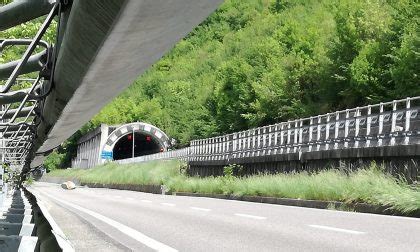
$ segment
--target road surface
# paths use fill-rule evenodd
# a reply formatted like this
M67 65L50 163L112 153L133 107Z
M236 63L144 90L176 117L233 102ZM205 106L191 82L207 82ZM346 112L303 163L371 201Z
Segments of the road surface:
M315 209L205 198L159 195L128 191L94 188L78 188L74 190L64 190L58 184L36 183L30 187L45 204L56 221L70 240L77 251L242 251L391 251L420 251L420 219Z

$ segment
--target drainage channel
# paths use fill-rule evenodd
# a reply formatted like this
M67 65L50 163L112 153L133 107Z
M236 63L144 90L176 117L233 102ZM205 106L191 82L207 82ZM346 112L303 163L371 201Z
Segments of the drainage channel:
M0 211L0 251L9 252L24 252L28 251L42 252L46 251L50 252L59 251L72 252L74 250L61 231L52 219L44 206L34 195L24 188L10 190L3 201L3 206Z

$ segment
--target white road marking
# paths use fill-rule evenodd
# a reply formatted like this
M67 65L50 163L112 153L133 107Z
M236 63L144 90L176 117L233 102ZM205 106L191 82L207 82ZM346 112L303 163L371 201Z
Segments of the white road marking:
M136 230L116 221L100 214L90 210L74 204L61 200L50 195L44 194L48 197L53 199L58 202L71 207L79 211L89 215L117 229L121 232L130 237L138 241L148 247L157 251L174 252L179 251L175 249L158 241L151 238Z
M248 218L262 220L266 219L268 218L260 216L245 214L237 213L233 214L236 216Z
M161 205L173 207L175 206L175 204L169 203L160 203Z
M353 234L365 234L365 232L357 231L353 230L345 229L338 228L325 226L319 225L307 225L314 228L315 228L327 230L341 232Z
M212 210L211 209L196 207L190 207L191 209L200 211L204 211L208 212Z
M141 200L141 202L147 203L151 203L153 201L147 200Z

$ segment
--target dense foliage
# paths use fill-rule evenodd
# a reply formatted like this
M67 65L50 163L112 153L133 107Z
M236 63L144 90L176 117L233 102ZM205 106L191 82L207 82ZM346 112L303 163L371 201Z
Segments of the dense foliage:
M91 127L104 123L112 124L135 121L144 121L157 125L185 145L191 139L211 136L281 121L302 116L318 114L339 109L411 96L420 95L420 53L419 22L420 5L417 1L311 0L247 0L227 0L219 9L182 41L165 57L144 74L126 91L106 107L92 120Z

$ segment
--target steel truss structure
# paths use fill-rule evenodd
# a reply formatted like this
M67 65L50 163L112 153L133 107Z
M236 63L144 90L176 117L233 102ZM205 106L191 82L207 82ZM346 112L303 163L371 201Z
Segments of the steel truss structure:
M2 22L0 29L8 28L13 26L40 16L49 12L33 39L0 39L0 54L8 47L26 46L26 50L20 59L0 65L0 80L6 81L0 88L0 152L3 164L10 165L11 168L17 171L21 171L24 166L29 166L30 160L34 154L33 143L36 136L36 128L43 119L41 113L45 97L47 96L52 85L53 71L57 54L55 47L42 39L55 17L59 16L64 1L19 1L14 5L10 6L9 12L19 12L21 20L16 24L16 18L6 18L12 16L0 12L0 19ZM38 72L38 77L34 79L28 78L20 78L20 76L34 72ZM28 9L28 7L34 7L35 11ZM42 52L34 53L41 49L42 47Z

